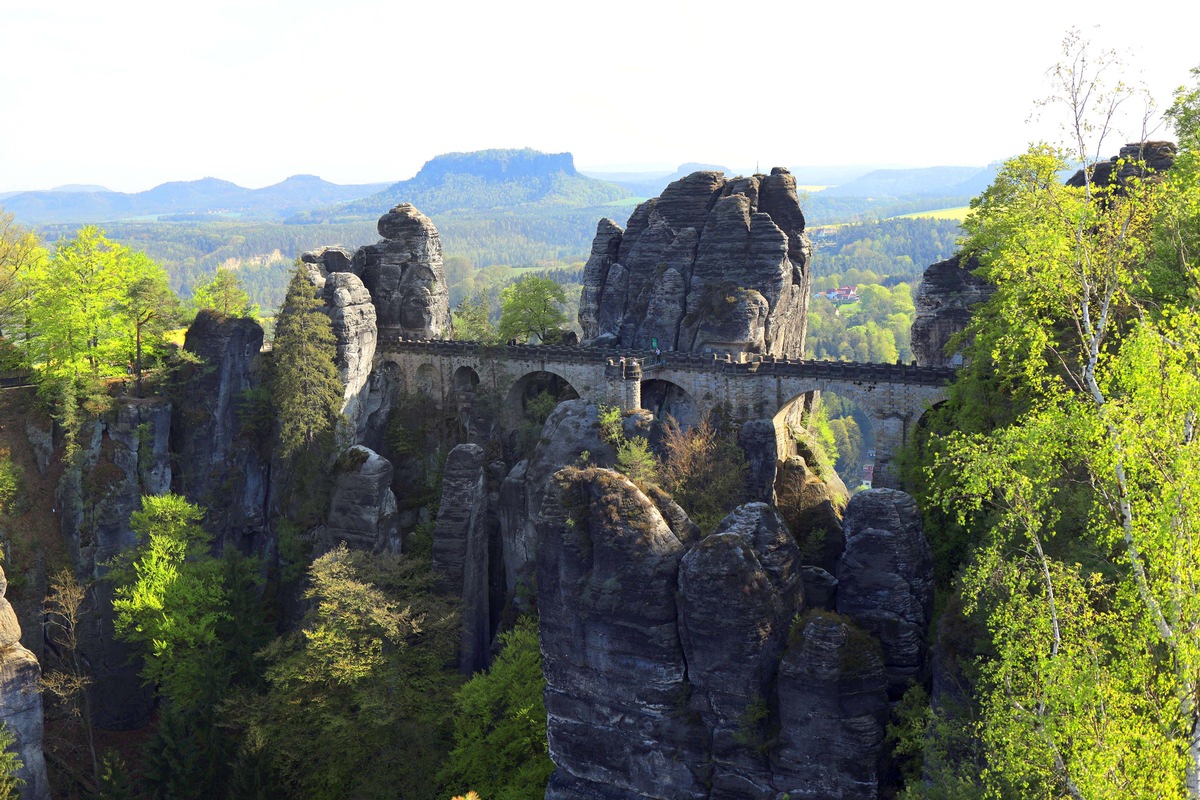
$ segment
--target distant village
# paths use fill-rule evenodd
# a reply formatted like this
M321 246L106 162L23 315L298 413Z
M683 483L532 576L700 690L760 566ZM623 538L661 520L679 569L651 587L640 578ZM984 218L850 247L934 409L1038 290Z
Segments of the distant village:
M859 299L857 288L852 286L845 286L833 289L823 292L817 292L815 297L823 297L836 304L845 304L857 302Z

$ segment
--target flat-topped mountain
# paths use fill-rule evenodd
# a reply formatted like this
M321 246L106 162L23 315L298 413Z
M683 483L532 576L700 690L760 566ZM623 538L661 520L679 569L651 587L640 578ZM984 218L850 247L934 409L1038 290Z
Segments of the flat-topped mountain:
M376 217L380 208L408 201L434 215L452 212L486 212L499 209L507 213L522 207L577 208L598 206L631 196L628 191L614 184L586 177L577 171L571 153L549 154L527 149L496 149L439 155L427 162L413 178L396 183L372 195L333 209L311 212L291 221L300 222L337 222Z
M305 210L354 199L378 190L384 183L345 185L334 184L311 175L295 175L276 184L258 189L247 189L231 182L211 177L190 181L173 181L136 193L113 192L101 187L68 186L48 191L20 192L4 198L4 207L25 224L79 223L102 222L139 217L174 215L260 219L281 219Z

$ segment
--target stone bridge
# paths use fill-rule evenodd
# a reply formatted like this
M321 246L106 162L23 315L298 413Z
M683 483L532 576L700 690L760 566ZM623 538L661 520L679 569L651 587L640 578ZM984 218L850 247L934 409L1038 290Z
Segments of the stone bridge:
M923 413L944 398L944 386L954 378L953 368L799 360L770 357L684 354L562 346L497 345L452 341L416 341L380 337L375 357L377 369L389 362L403 391L425 393L446 406L465 407L477 391L490 391L503 400L505 413L519 417L525 392L532 381L547 374L559 377L582 398L631 410L647 407L658 413L670 413L686 425L724 405L736 421L773 418L780 458L795 450L789 428L798 425L807 398L815 391L830 392L853 401L871 421L874 433L875 486L895 486L892 457L907 440Z

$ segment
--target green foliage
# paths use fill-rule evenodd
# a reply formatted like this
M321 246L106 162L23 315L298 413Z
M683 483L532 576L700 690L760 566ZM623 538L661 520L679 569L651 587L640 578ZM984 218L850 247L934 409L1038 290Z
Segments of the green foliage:
M454 311L453 318L454 337L459 340L493 343L499 339L496 329L490 321L490 300L487 292L477 292L463 298Z
M297 265L278 315L270 386L280 422L279 456L288 459L309 448L324 434L332 432L339 417L344 390L335 365L336 341L329 318L320 310L321 305L303 267Z
M13 463L9 452L7 448L0 450L0 515L11 515L15 510L21 494L23 483L23 471L19 465Z
M4 724L0 724L0 800L17 800L20 795L19 789L25 782L16 776L17 771L23 767L23 763L17 754L10 749L15 743L15 737Z
M1200 404L1200 268L1196 260L1200 214L1200 180L1187 152L1167 180L1129 178L1120 183L1072 188L1058 183L1065 155L1044 146L1006 163L994 183L974 205L966 243L997 292L972 322L968 354L976 365L959 380L974 386L962 396L995 397L994 431L964 414L962 433L935 439L930 449L935 496L971 539L960 586L967 611L987 627L986 657L980 659L977 697L984 718L976 733L985 751L982 789L996 797L1200 797L1199 703L1200 650L1192 633L1200 624L1200 604L1192 587L1200 578L1200 555L1192 541L1200 510L1200 444L1194 435ZM1079 98L1099 99L1101 125L1124 90L1105 91L1080 70L1090 63L1082 56L1057 71L1074 114L1075 158L1085 153L1092 117Z
M707 418L690 430L683 431L673 419L668 418L662 444L664 454L659 472L663 487L705 533L711 532L724 517L745 500L748 465L744 453L727 428Z
M545 682L542 673L536 618L521 618L512 631L500 635L502 648L488 672L477 674L455 694L454 745L439 779L445 786L472 786L490 800L521 800L542 795L554 766L548 755L546 735L546 714L542 698Z
M621 442L617 449L617 468L628 477L636 486L643 487L656 481L658 468L657 462L653 454L650 450L648 441L645 437L635 436Z
M192 302L196 309L211 309L226 317L256 317L260 314L258 304L252 303L237 272L231 269L218 268L210 280L196 285L193 290Z
M133 513L129 524L140 540L130 562L114 566L114 625L118 638L133 644L143 657L142 678L158 687L160 694L187 710L202 706L214 670L222 655L217 634L220 621L228 618L228 598L221 579L219 563L206 552L210 537L197 525L204 512L176 494L142 497L142 510Z
M436 788L429 779L448 746L450 695L460 682L451 667L458 644L458 614L433 591L433 578L428 562L407 556L375 555L348 551L344 546L317 559L310 568L310 609L300 633L279 638L260 653L267 665L265 691L245 698L233 712L262 757L274 765L277 791L296 798L391 797L435 798Z
M555 343L561 335L561 329L568 320L562 306L566 300L564 289L552 280L528 273L515 283L500 290L501 316L497 333L501 340L517 339L524 341L534 338L543 343Z

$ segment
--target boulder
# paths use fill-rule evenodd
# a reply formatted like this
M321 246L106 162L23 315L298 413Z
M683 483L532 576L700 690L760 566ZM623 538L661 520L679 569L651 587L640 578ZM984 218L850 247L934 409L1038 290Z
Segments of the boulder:
M891 489L873 489L857 493L847 507L845 516L846 548L838 568L837 611L875 635L881 641L890 697L897 701L910 681L920 679L924 670L926 634L931 621L934 582L931 550L924 536L920 512L914 500L903 492Z
M793 177L786 169L776 168L768 175L726 179L721 172L698 171L670 184L659 197L644 202L631 214L625 231L610 220L601 220L585 270L579 316L585 344L647 348L655 338L662 349L693 352L722 351L803 356L810 277L811 244L807 237Z
M19 796L24 800L50 800L51 796L42 744L44 729L43 707L41 693L41 669L33 653L20 644L21 630L15 614L5 595L8 580L0 568L0 722L15 739L10 748L22 762L22 766L14 775L23 782Z
M460 444L449 453L443 473L441 503L433 536L433 567L442 590L462 599L462 636L459 654L459 670L468 675L486 667L491 636L489 582L489 544L488 483L485 473L485 452L477 444Z

